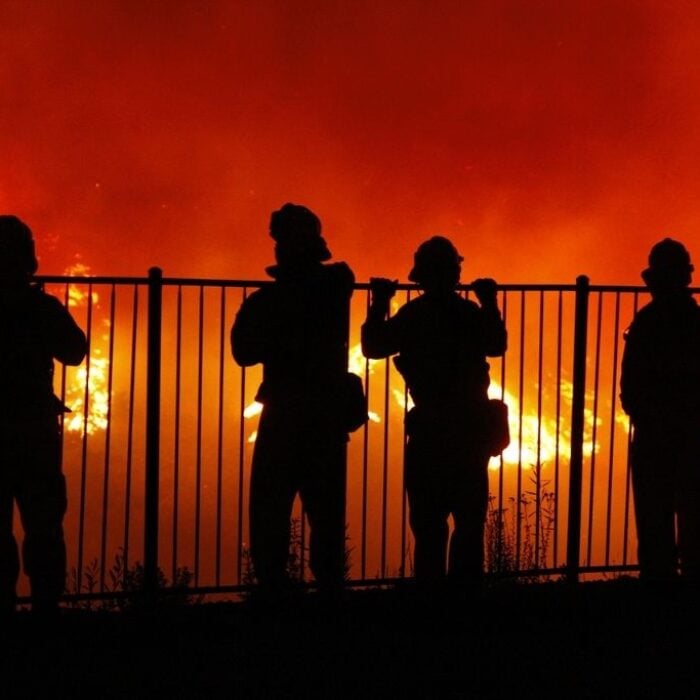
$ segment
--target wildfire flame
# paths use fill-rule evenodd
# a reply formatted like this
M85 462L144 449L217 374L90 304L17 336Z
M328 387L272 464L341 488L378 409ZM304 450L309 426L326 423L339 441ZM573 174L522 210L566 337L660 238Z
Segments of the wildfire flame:
M535 413L523 413L521 426L518 400L507 390L503 391L498 382L492 382L489 391L490 397L503 399L509 408L509 424L511 443L502 454L502 464L516 467L519 463L522 468L528 469L551 462L559 455L566 458L570 451L570 434L560 423L558 438L556 420L546 415L540 417ZM372 374L378 361L368 360L363 356L359 343L350 348L348 364L349 370L364 378L366 372ZM402 385L401 387L391 387L391 394L396 404L404 411L409 411L414 404ZM571 382L562 380L561 385L562 399L570 404L574 392ZM244 418L249 419L259 415L262 409L261 403L253 402L244 410ZM588 408L585 413L586 429L589 435L594 425L593 413ZM584 454L589 457L596 448L588 439L584 446ZM376 424L381 422L380 416L370 410L368 419ZM501 458L493 458L490 463L490 469L498 469L501 465ZM254 430L248 438L248 443L254 443L258 433ZM601 424L599 417L594 423Z
M65 389L65 400L72 412L64 417L64 430L72 433L92 435L96 432L107 428L109 412L109 394L107 388L108 384L109 360L95 341L95 335L90 340L89 356L88 361L75 370L69 372ZM68 306L75 311L87 306L89 299L95 308L99 302L99 295L94 291L90 294L78 285L68 284ZM82 262L78 262L63 270L65 276L89 276L91 268ZM105 319L104 324L109 328L109 322ZM108 336L103 336L101 340L106 340Z
M498 382L492 381L489 390L490 398L502 398L509 408L509 426L511 441L500 457L495 457L490 460L489 469L498 470L501 466L528 469L553 463L558 456L566 461L570 453L571 445L570 434L564 421L560 422L558 432L556 419L545 412L541 417L535 412L525 412L520 418L519 401L507 390L503 390ZM348 365L349 370L364 378L366 372L373 375L377 361L366 359L362 354L360 343L350 348ZM391 395L396 405L403 411L408 412L414 404L402 385L390 387ZM602 422L600 417L595 418L591 408L586 408L584 414L586 436L590 437L595 426L599 426ZM573 396L573 384L567 380L562 380L559 389L563 404L570 407ZM244 418L249 419L259 415L262 409L261 403L253 402L244 410ZM584 456L589 457L600 448L587 438L584 443ZM382 419L377 413L369 411L369 421L379 424ZM254 443L258 433L254 430L248 438L248 443ZM627 420L623 425L628 431L629 425ZM619 422L619 416L614 419Z
M528 470L538 464L544 464L554 459L558 451L560 455L568 455L570 448L570 442L560 429L558 444L555 420L544 416L540 419L536 414L523 413L521 427L519 413L519 404L516 398L508 391L503 391L497 382L492 382L489 391L490 398L501 398L509 407L509 428L511 439L509 446L502 453L503 464L514 466L520 465ZM499 469L501 461L499 457L491 458L490 469Z
M75 285L72 284L68 286L68 304L69 308L78 308L84 306L87 302L88 293ZM68 276L85 277L90 275L90 270L89 266L81 262L77 262L63 270L63 275ZM91 295L93 304L97 304L99 300L97 292L93 291Z
M491 397L503 398L509 408L509 423L511 443L502 454L503 465L520 465L525 468L552 461L557 454L567 456L570 450L570 435L560 426L558 441L556 421L548 416L539 417L531 413L524 413L520 424L518 401L510 392L502 390L497 382L492 382L489 392ZM64 429L70 432L93 434L108 427L109 401L108 385L109 361L93 337L90 348L89 373L87 363L70 373L65 389L65 399L72 412L64 418ZM84 308L90 300L94 308L99 304L99 294L93 290L89 296L83 285L69 284L67 292L68 306L75 311ZM361 377L374 372L378 360L367 360L362 353L361 346L357 343L349 349L348 369ZM391 394L396 405L408 412L414 405L403 387L391 387ZM64 270L64 275L86 277L90 275L90 267L79 261ZM254 401L245 408L243 416L248 421L262 412L262 404ZM573 391L571 383L564 380L561 385L561 397L570 403ZM586 430L590 434L594 426L592 411L585 410ZM589 457L596 448L588 439L584 446L584 454ZM370 409L368 416L370 422L381 423L381 417ZM502 459L493 458L490 464L490 469L498 469ZM247 443L254 443L258 432L253 430L247 439ZM629 422L616 416L625 429L629 429ZM109 329L109 322L104 319L105 326ZM109 339L106 334L101 340Z
M85 416L85 388L88 381L88 373L87 366L78 367L74 381L69 384L66 391L66 399L69 403L72 412L64 417L64 429L71 432L81 433L86 429L88 434L92 434L99 430L107 429L108 421L109 395L106 389L109 364L108 358L97 356L97 350L95 356L90 356L88 403L87 422Z

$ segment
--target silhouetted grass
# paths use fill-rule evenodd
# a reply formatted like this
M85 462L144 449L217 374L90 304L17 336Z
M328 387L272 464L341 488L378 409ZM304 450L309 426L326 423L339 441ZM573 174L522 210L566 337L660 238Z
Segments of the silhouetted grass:
M552 537L555 521L556 494L548 489L549 481L541 479L541 470L543 465L533 465L533 470L530 474L531 489L522 492L518 497L508 497L508 507L499 508L495 496L490 495L485 531L485 556L487 572L495 575L522 572L521 579L533 579L533 575L528 575L528 570L547 568L552 556Z
M72 600L68 604L74 608L89 610L126 610L140 607L143 603L143 595L145 591L145 572L143 564L139 561L130 566L126 565L123 549L119 547L112 565L106 573L106 580L101 583L101 567L98 558L92 559L83 569L80 582L75 566L71 569L66 592L74 596L99 594L104 597ZM202 602L203 597L190 592L194 576L187 566L176 568L173 580L169 580L159 566L157 572L157 588L161 591L168 591L168 596L159 596L159 605L180 606Z

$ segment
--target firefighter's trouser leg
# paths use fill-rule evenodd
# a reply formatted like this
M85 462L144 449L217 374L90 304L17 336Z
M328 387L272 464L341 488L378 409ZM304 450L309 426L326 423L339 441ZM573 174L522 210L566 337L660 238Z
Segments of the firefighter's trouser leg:
M3 595L7 595L10 588L14 591L18 570L17 549L12 532L12 501L16 501L24 533L22 552L24 569L30 581L33 608L54 607L64 590L66 566L66 551L62 524L66 509L66 485L61 470L60 441L55 419L42 421L18 422L2 428L4 448L0 467L3 471L0 502L0 535L3 566L2 583Z

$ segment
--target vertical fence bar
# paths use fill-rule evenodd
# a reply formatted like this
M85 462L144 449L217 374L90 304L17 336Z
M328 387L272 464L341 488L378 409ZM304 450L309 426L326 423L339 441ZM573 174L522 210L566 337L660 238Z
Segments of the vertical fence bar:
M612 378L611 399L611 407L609 461L606 516L605 538L605 567L609 566L610 560L612 517L612 498L614 483L613 478L615 450L616 422L615 417L616 413L617 391L618 377L617 373L619 344L620 298L619 290L615 297L615 306L613 342Z
M582 275L576 279L576 293L574 331L573 384L571 432L568 527L567 538L567 552L566 575L569 582L577 582L579 575L582 491L585 391L588 312L588 303L590 288L589 277Z
M220 586L221 580L222 540L223 532L222 526L223 508L223 443L225 380L225 364L224 366L226 331L226 288L222 286L220 292L220 321L219 336L220 340L219 353L219 380L218 409L217 442L217 483L216 506L216 555L215 576L216 586Z
M369 454L369 420L363 427L362 468L361 524L360 559L360 578L365 580L367 567L367 536L368 502ZM364 389L368 407L370 404L370 384L369 380L370 368L369 358L366 358L364 365ZM368 315L370 306L370 292L368 289L365 301L365 319Z
M385 362L385 382L383 406L384 415L383 432L382 477L381 506L381 536L380 559L380 575L382 578L386 577L387 543L388 521L388 489L389 467L389 415L390 407L389 403L390 387L390 361L388 358Z
M128 404L127 437L127 447L125 469L124 533L123 556L123 586L125 590L129 585L129 571L131 510L134 428L136 374L137 364L137 344L139 301L139 286L134 284L131 332L131 337Z
M542 504L541 500L542 492L542 479L541 475L542 469L541 459L542 445L543 395L544 327L544 292L540 290L539 299L539 318L537 388L537 430L535 476L535 521L534 564L535 568L540 568L540 540L542 536L542 527L541 516Z
M347 464L348 458L348 442L344 443L342 457L342 473L341 477L342 491L340 498L342 505L342 547L343 565L342 580L345 581L350 575L350 554L348 548L348 535L349 527L347 510L348 474ZM344 315L343 323L344 343L344 349L342 363L342 369L343 373L348 372L350 346L351 304L351 294L355 288L351 288L351 292L347 299L343 309Z
M195 503L194 526L194 585L198 587L200 578L200 552L202 508L202 466L203 456L202 443L203 421L203 387L204 321L204 286L200 284L199 289L198 314L198 336L197 385L197 401L195 467Z
M111 288L110 303L109 329L108 369L107 392L107 407L105 437L105 456L103 490L102 511L101 549L100 564L100 593L105 591L105 582L107 551L106 550L108 534L107 530L108 524L111 444L112 416L112 398L113 392L115 325L116 285L112 284Z
M66 393L67 389L66 385L67 375L67 365L61 362L61 386L60 401L65 407L66 403ZM64 433L65 418L66 414L62 412L59 417L60 427L60 439L61 461L61 468L63 468ZM70 283L68 282L65 286L63 302L64 306L68 309L70 308ZM88 350L89 348L89 339L88 337Z
M496 561L496 568L498 572L503 572L504 556L504 475L505 465L502 452L499 458L498 481L497 512L497 517L496 521L497 533L496 540L497 544ZM501 359L501 373L500 377L501 391L500 399L505 402L507 353L504 353ZM508 292L503 289L502 316L504 325L507 329L508 305Z
M91 361L93 353L92 349L88 343L88 350L85 360L86 371L85 376L85 385L83 395L83 411L81 457L81 470L79 508L79 533L77 559L76 576L77 592L80 592L82 583L86 520L86 510L88 451L89 421L91 405L90 389L91 375ZM87 312L86 335L89 340L92 336L93 316L93 285L88 283L87 300Z
M519 571L521 563L523 528L523 509L522 488L523 466L523 435L524 401L525 345L526 303L524 289L520 293L520 336L519 359L519 382L518 405L518 453L516 499L515 507L516 513L515 554L515 566Z
M595 357L593 387L593 415L591 445L589 494L586 555L585 560L589 567L592 563L592 553L594 525L595 491L596 469L597 464L596 455L596 448L598 437L598 423L601 351L602 320L603 308L603 291L598 291L598 300L595 343Z
M172 580L175 582L178 564L179 521L180 475L180 448L181 398L181 363L182 327L182 286L178 284L176 302L176 343L175 366L174 411L174 434L173 457L173 502L172 527L173 531L172 540Z
M400 532L401 544L400 573L401 578L406 577L406 561L407 531L408 521L407 523L408 507L406 485L405 457L407 444L407 436L405 427L408 410L408 405L409 395L407 386L404 381L403 412L402 443L402 456L401 461L402 465L401 498L401 534ZM406 299L406 303L411 302L411 290L407 290Z
M563 318L563 298L561 289L558 293L557 320L557 342L556 365L556 408L555 449L554 502L553 550L552 565L556 569L558 561L559 531L560 478L560 452L562 377L562 340Z
M158 583L159 489L160 400L161 378L162 285L162 269L154 267L149 270L148 283L148 336L147 369L146 424L145 500L144 555L144 589L148 598L153 601L157 591Z
M625 486L623 532L623 547L622 562L624 566L628 563L628 544L629 534L631 486L631 469L630 456L633 433L630 419L628 416L627 423L628 427L627 434L627 452L626 471ZM635 292L633 298L633 316L637 314L639 303L639 294Z
M243 510L244 506L245 450L245 419L246 397L246 367L241 365L241 385L239 401L239 413L240 417L239 430L238 473L237 506L237 531L238 535L236 556L237 564L237 578L239 585L250 583L253 575L248 549L243 540L244 515ZM242 304L246 301L248 294L248 289L245 285L242 290Z

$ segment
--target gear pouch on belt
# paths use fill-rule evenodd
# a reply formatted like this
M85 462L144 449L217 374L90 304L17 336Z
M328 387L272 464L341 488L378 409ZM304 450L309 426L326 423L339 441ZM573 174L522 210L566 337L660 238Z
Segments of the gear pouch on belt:
M489 399L484 408L484 436L488 451L490 456L494 457L498 456L507 448L510 443L510 435L508 417L508 407L506 403L499 399Z
M368 419L368 408L367 399L364 393L364 387L361 378L357 375L351 372L346 372L344 379L341 394L343 428L349 432L353 432L366 423Z

